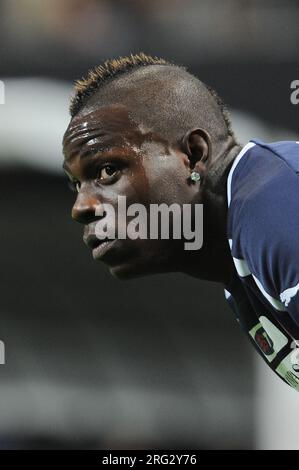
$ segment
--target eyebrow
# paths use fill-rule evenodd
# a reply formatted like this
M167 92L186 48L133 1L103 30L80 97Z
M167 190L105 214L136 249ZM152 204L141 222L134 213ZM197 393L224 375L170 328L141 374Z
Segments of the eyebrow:
M111 149L115 149L120 148L114 145L112 145L98 144L95 149L87 149L82 152L79 152L80 158L80 159L84 159L88 157L93 157L96 159L101 158L105 158L100 154L106 154L104 153L113 150ZM71 172L67 163L67 160L71 160L73 157L68 158L70 159L64 160L64 161L62 165L63 170L69 173L68 177L70 177L71 173ZM65 156L65 152L63 152L64 154ZM112 157L112 155L109 156Z
M71 174L71 173L66 163L64 162L62 166L64 173L67 178L73 182L75 180Z
M117 147L112 145L101 143L97 143L95 148L86 149L81 152L79 152L81 158L84 158L90 156L101 156L97 154L99 154L104 153L113 149L114 148L116 148Z
M65 173L67 173L69 169L68 166L65 161L64 161L62 165L62 167ZM69 176L68 174L67 176Z
M91 149L87 149L82 152L79 152L80 158L85 159L83 158L90 157L94 157L96 156L97 158L101 156L100 154L111 150L116 147L115 146L103 145L99 145L95 148ZM63 163L63 167L65 170L68 166L66 162L66 160L70 160L74 157L66 158L65 152L63 152L64 155L66 159Z

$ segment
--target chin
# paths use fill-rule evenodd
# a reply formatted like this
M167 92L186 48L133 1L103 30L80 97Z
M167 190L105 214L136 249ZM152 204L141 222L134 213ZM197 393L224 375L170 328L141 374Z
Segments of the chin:
M148 245L146 249L144 248L135 250L135 246L130 246L122 253L111 250L110 257L106 256L104 261L113 277L120 280L127 280L145 276L173 271L173 266L171 266L169 252L159 249L154 250Z
M143 265L137 264L135 265L131 264L121 264L121 265L110 267L109 270L113 277L119 280L128 280L143 277L161 272L161 270L157 267L152 266L148 265Z

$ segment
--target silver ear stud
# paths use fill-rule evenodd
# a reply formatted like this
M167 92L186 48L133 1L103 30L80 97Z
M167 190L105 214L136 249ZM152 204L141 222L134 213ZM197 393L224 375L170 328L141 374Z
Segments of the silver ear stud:
M200 181L201 177L199 173L195 171L192 171L191 175L190 176L190 177L192 181L196 182Z

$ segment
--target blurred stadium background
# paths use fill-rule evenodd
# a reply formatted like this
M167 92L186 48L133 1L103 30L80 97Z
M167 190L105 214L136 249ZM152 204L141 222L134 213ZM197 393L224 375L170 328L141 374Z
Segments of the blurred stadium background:
M290 103L290 82L299 78L298 50L299 38L299 2L288 0L137 0L0 0L0 79L5 83L5 104L0 105L1 256L0 335L6 346L6 364L0 366L0 448L146 449L155 448L217 449L299 448L298 422L299 412L299 395L278 380L258 358L240 329L225 302L222 287L179 275L155 276L123 283L112 278L104 266L93 262L81 239L81 228L70 220L70 209L74 195L69 192L61 168L61 139L69 119L67 107L73 80L104 59L140 50L183 63L202 80L215 88L230 107L236 132L242 144L254 137L266 140L298 139L299 106Z

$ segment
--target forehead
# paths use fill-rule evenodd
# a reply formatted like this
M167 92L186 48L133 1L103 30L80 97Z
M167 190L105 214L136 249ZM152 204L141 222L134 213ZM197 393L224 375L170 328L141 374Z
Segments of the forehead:
M66 158L70 157L75 153L83 151L104 150L113 147L123 147L127 144L132 145L139 146L149 137L149 131L144 128L141 124L134 121L126 107L122 105L110 105L101 107L87 113L82 113L74 117L71 121L65 133L63 140L64 151Z
M137 124L133 120L127 107L122 104L109 104L111 105L96 106L89 108L84 109L75 116L70 123L71 127L74 125L83 125L87 126L94 125L102 128L106 126L110 127L115 130L123 128L125 129L129 128L130 129L135 128Z
M133 156L138 157L142 155L151 156L155 154L169 154L169 143L136 119L132 117L131 113L126 106L119 104L111 104L106 106L102 106L76 115L71 121L64 135L63 142L64 161L63 166L66 171L74 162L82 162L84 165L103 157L116 155L120 157L128 158Z

